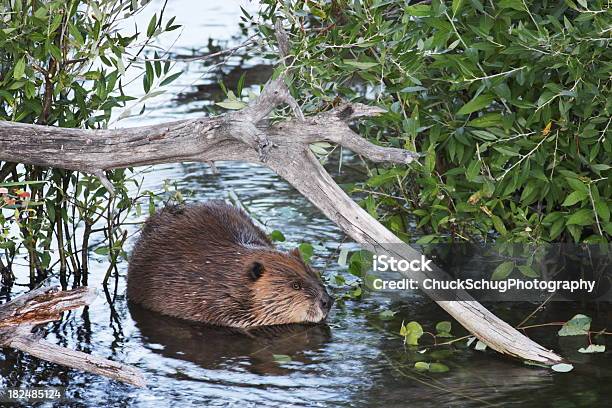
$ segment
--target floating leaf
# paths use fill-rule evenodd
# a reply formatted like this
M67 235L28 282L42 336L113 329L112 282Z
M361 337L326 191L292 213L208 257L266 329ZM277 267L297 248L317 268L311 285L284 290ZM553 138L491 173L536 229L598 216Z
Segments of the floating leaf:
M475 350L482 351L484 351L487 347L487 345L479 340L478 340L475 346Z
M578 352L587 354L592 353L601 353L605 352L607 346L603 345L599 345L591 344L586 348L579 348Z
M562 327L558 332L558 336L568 336L585 335L589 333L590 326L592 319L586 315L578 314L568 321Z
M418 345L418 339L422 336L424 332L421 325L417 321L413 321L405 325L402 324L400 331L400 335L404 336L406 344L411 345Z
M449 367L444 364L435 362L437 363L430 363L429 366L429 371L433 373L442 373L447 372L449 371Z
M436 324L436 336L441 337L453 337L450 332L451 332L452 325L450 321L441 321Z
M389 310L385 310L379 313L379 318L382 320L392 320L397 313L397 312Z
M572 371L574 367L572 366L574 365L563 363L559 363L561 364L556 364L551 367L552 370L556 372L560 372L563 373Z
M429 363L425 362L417 362L414 364L414 368L418 371L429 371L430 365Z

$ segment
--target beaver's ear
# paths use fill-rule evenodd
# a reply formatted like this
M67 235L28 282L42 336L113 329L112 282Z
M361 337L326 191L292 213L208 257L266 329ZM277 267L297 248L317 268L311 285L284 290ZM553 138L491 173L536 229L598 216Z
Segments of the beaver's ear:
M301 254L301 250L300 252L299 247L297 247L293 249L288 253L291 255L303 261L302 255Z
M263 274L264 270L264 265L257 261L252 263L249 267L248 272L249 277L254 281L258 280Z

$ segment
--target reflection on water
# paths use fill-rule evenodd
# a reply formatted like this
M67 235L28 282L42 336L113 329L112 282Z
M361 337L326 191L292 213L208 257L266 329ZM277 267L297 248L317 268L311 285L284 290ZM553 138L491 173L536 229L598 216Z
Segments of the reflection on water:
M253 374L264 375L288 375L291 370L279 364L274 360L288 360L290 355L291 362L306 365L315 363L311 357L324 347L331 337L330 329L326 324L276 326L245 330L223 328L194 323L160 315L130 303L130 314L148 348L164 357L180 359L194 363L206 369L222 369L230 363L242 366Z
M120 264L120 277L107 295L101 289L97 299L87 308L66 314L61 321L47 325L43 331L48 341L134 365L144 371L148 384L147 389L139 390L101 377L70 370L9 350L0 354L0 386L65 386L70 399L64 406L112 407L225 406L255 407L309 406L397 407L519 405L524 408L545 406L571 407L607 405L612 397L609 355L585 355L575 351L587 342L586 337L556 338L557 327L531 330L527 333L536 340L556 349L578 364L574 373L563 375L503 358L493 352L466 350L463 342L425 354L404 347L398 334L401 322L419 321L433 332L435 323L449 318L440 308L417 293L394 298L377 292L357 302L336 302L326 326L293 326L276 333L262 332L237 333L176 320L129 306L124 295L127 264ZM238 163L218 163L219 175L200 163L156 165L146 171L143 188L159 191L165 179L175 182L190 202L225 198L231 190L267 228L281 230L287 238L285 249L304 241L325 244L316 246L314 266L328 276L347 272L335 262L334 246L344 240L343 234L285 182L263 167ZM193 35L184 36L184 48L194 47L207 35L228 38L235 30L239 9L236 2L201 2L178 0L170 2L167 14L178 15L177 21L189 26ZM593 328L612 327L612 314L607 303L598 310L592 305L562 303L548 305L532 323L569 320L576 313L583 312L595 317ZM147 117L119 122L119 126L175 119L199 108L204 101L191 101L179 106L168 97ZM537 306L527 303L499 304L489 305L504 319L516 325ZM439 374L420 374L410 370L419 359L444 362L451 371ZM90 285L100 288L107 263L104 257L92 254ZM192 64L186 78L172 90L176 96L193 81L200 79L199 64ZM228 19L220 28L206 23L214 13ZM398 313L389 321L379 319L379 312L391 309ZM16 270L19 282L27 282L27 269ZM466 334L454 324L453 334ZM361 177L358 173L349 172L348 177ZM607 338L597 338L598 343L605 343ZM134 215L131 221L143 221Z

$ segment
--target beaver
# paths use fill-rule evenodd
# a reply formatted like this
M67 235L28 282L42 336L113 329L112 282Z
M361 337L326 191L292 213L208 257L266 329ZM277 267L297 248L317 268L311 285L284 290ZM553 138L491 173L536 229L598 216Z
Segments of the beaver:
M159 211L147 220L132 253L128 268L127 293L129 301L165 315L216 325L240 328L297 323L317 323L326 319L334 300L327 292L317 272L304 262L298 249L288 252L278 251L262 230L256 226L244 211L221 201L211 201L201 204L170 206Z

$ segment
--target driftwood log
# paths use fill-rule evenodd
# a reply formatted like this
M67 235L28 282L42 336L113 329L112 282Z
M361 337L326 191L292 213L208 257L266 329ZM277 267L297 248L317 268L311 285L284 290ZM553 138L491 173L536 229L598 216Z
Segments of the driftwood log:
M71 129L0 121L0 160L75 170L95 174L112 194L113 188L105 174L106 170L159 163L182 162L246 161L266 165L292 185L353 239L371 251L409 260L420 259L420 253L404 243L354 202L334 181L308 147L313 142L329 142L337 144L374 162L404 164L413 162L419 155L405 150L374 145L351 130L349 124L360 117L377 115L384 111L379 108L350 102L326 112L305 118L291 96L283 75L267 83L259 97L243 109L216 117L204 117L140 127L102 130ZM491 348L508 355L545 364L558 364L562 358L531 340L487 310L467 293L458 291L454 300L443 299L435 292L427 293L445 310L475 336ZM297 118L270 125L264 122L274 108L284 104L290 105ZM445 273L435 266L433 272L411 273L406 276L420 280L427 278L445 279ZM288 49L287 38L281 26L276 26L281 58L287 57Z
M83 287L61 292L58 287L43 287L33 290L15 299L0 306L0 346L13 348L25 352L38 358L69 367L105 376L113 379L140 387L145 386L145 380L141 372L133 367L109 360L59 346L40 338L32 331L35 326L59 319L64 311L75 309L89 304L95 296L95 289Z

